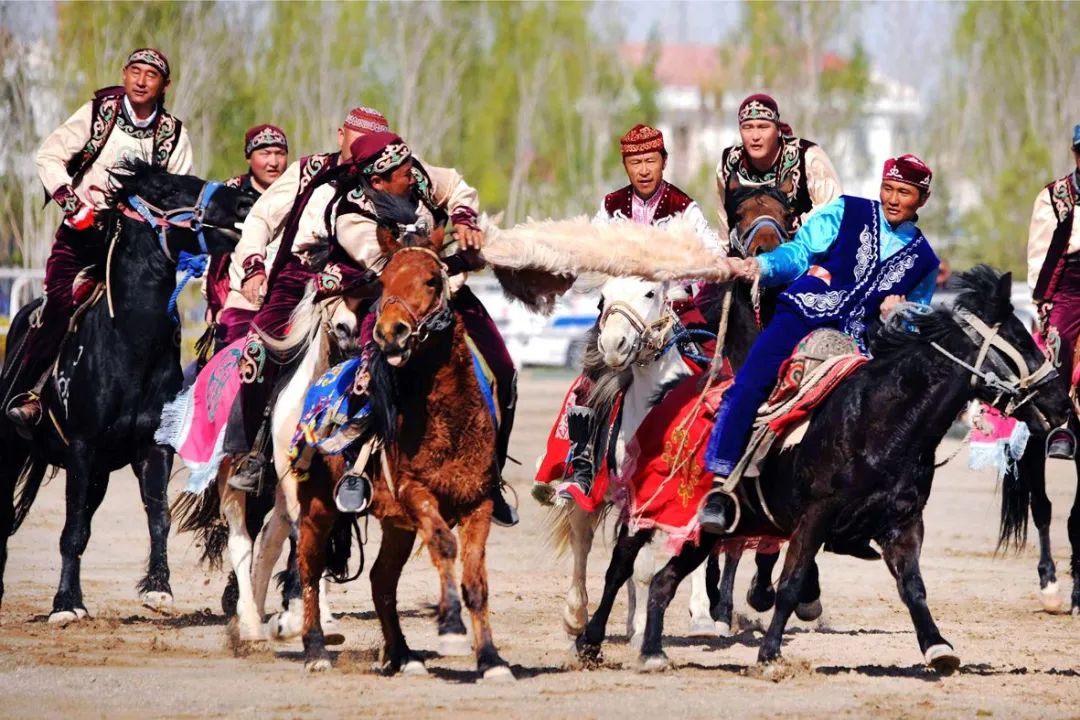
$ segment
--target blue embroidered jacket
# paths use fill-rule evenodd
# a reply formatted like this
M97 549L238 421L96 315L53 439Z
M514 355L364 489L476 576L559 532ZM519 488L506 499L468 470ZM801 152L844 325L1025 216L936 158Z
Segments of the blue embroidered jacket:
M904 233L888 232L898 237L883 238L882 227L884 222L879 202L844 195L837 203L843 202L843 212L834 240L821 255L807 256L802 262L814 261L814 266L790 285L780 296L780 302L792 309L816 327L835 327L850 335L862 346L868 319L878 313L882 300L889 295L906 295L913 301L929 302L939 261L923 234L912 224ZM763 275L768 282L766 270L770 262L762 263ZM811 230L809 222L800 232ZM888 249L885 240L893 241Z

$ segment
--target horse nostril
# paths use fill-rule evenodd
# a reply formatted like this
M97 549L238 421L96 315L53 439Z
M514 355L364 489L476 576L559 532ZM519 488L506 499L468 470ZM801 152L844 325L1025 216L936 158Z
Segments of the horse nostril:
M411 332L411 327L405 322L397 321L393 327L394 338L400 339L408 336Z
M620 352L625 351L627 346L628 342L626 337L620 337L618 343L616 350Z
M350 325L344 322L339 322L334 325L335 334L342 338L348 338L352 333L352 329Z

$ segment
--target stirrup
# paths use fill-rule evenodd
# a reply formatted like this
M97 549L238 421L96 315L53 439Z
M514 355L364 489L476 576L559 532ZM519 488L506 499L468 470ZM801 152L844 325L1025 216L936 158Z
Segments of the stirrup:
M257 452L253 451L243 456L235 465L233 473L229 477L227 482L230 487L241 492L253 492L259 489L266 469L266 462L261 451Z
M1072 430L1067 426L1062 426L1052 430L1047 437L1045 451L1045 457L1055 459L1063 459L1070 460L1074 458L1076 452L1077 440Z
M8 419L20 428L31 429L39 424L44 413L40 395L32 390L14 396L9 402L5 412ZM30 414L26 408L32 404L37 404L37 412L31 417L25 417Z
M340 512L357 514L362 513L368 508L372 495L371 483L366 476L352 472L347 472L339 478L334 487L333 495L336 507Z

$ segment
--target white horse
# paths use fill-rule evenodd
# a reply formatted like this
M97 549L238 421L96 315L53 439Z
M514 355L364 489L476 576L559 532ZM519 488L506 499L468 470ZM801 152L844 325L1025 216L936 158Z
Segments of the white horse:
M234 469L230 462L223 462L217 482L222 514L228 522L228 550L231 564L238 581L237 619L239 640L285 639L299 636L302 627L303 607L299 597L288 601L284 610L271 616L264 626L265 603L273 568L280 557L283 546L298 518L297 479L291 469L287 452L300 418L305 397L312 383L330 367L331 353L335 346L341 348L358 335L357 315L340 296L316 303L313 283L292 314L289 333L283 340L262 336L268 352L279 357L303 353L295 371L277 396L271 416L271 438L277 482L274 507L261 532L258 552L253 561L254 544L245 525L246 494L231 487L227 482ZM335 634L324 582L320 597L324 629L330 644Z
M613 479L605 499L610 503L616 480L627 460L627 447L644 418L659 401L661 389L669 389L692 372L675 346L664 349L673 334L675 319L670 302L668 284L632 278L611 278L602 286L603 312L600 321L597 348L605 364L614 371L630 369L632 379L623 396L620 423L617 435L610 440L614 445ZM588 600L585 582L588 556L602 512L588 513L571 502L559 516L553 534L560 544L569 543L573 559L573 570L563 615L564 629L572 640L582 633L588 620ZM633 579L627 583L628 603L627 635L633 648L640 646L646 619L646 602L637 603L638 592L647 599L649 585L657 567L654 546L650 544L643 547L635 563ZM711 616L703 563L691 576L690 621L689 635L698 637L725 635L730 631L726 624L714 622ZM663 532L656 536L662 544Z

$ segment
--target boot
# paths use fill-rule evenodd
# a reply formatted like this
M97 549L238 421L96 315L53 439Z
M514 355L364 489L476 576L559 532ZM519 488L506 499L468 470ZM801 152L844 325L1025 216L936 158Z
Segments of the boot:
M232 488L242 492L253 492L257 490L267 468L267 463L261 449L242 456L239 460L233 473L228 479L228 485Z
M335 503L339 511L346 513L360 513L367 509L372 494L371 485L365 476L352 472L348 472L339 479L335 486L334 493Z
M698 519L703 531L717 535L723 535L730 531L732 522L735 516L735 506L734 501L727 493L722 490L722 481L727 478L716 478L703 506L698 515Z
M38 424L42 415L42 407L39 395L31 391L15 396L9 405L6 415L9 420L16 425L21 434L25 431L29 431Z
M575 405L570 407L567 414L568 432L572 445L569 464L571 473L567 482L578 487L585 496L589 494L595 474L595 468L591 441L593 412L589 407ZM565 488L558 492L560 498L572 502L575 497Z
M499 477L495 482L491 483L490 496L493 502L492 521L497 525L504 527L512 527L518 524L520 519L516 509L507 502L502 492L505 482Z
M1076 450L1076 438L1071 429L1066 426L1063 426L1052 430L1047 439L1045 456L1048 458L1072 460L1075 456Z

